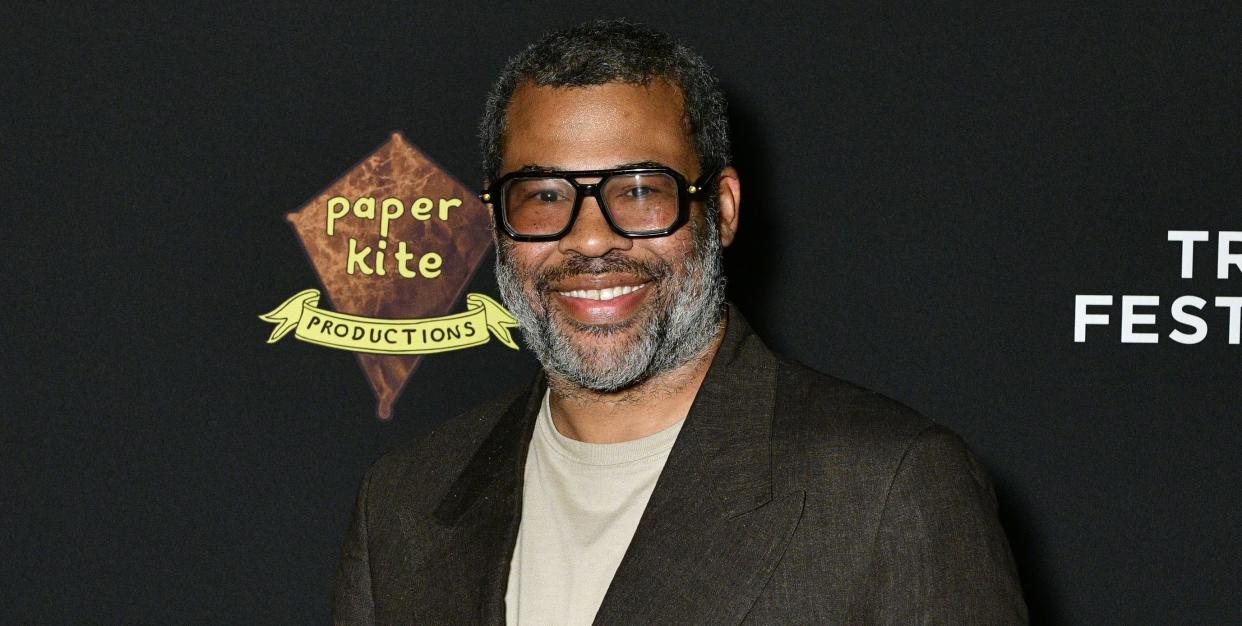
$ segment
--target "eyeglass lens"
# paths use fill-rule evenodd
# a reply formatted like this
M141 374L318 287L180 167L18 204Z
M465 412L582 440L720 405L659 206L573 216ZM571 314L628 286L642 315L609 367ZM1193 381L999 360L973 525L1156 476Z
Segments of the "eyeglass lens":
M619 229L635 233L659 231L671 227L678 218L678 184L672 177L664 173L636 173L609 176L600 187L599 194L605 204L604 208ZM505 217L511 228L521 235L548 235L560 232L569 224L575 200L576 189L569 180L560 177L517 178L507 183L503 192Z

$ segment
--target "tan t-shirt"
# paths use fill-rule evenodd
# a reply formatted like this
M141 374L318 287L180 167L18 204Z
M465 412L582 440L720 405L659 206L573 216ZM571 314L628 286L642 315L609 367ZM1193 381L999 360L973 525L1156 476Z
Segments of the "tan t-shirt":
M627 548L685 418L662 430L636 440L607 444L587 443L568 438L556 429L550 417L549 398L546 392L528 451L524 474L522 515L505 595L507 624L567 626L591 624Z

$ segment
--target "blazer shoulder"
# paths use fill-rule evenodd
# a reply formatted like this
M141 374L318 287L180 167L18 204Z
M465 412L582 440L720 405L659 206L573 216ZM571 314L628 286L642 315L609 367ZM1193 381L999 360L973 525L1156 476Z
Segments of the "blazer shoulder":
M810 471L812 475L842 470L860 483L875 481L870 488L885 490L881 485L892 480L900 466L909 462L911 454L919 458L968 459L967 466L976 477L982 475L966 445L956 433L897 400L853 383L815 370L790 359L778 356L778 374L775 392L772 437L778 463L798 471Z
M366 474L373 490L383 490L386 484L394 486L407 485L410 478L416 478L419 485L438 480L447 482L455 479L510 405L521 398L531 387L527 384L512 386L500 394L444 421L427 432L401 444L386 453L374 462Z
M936 425L933 421L906 405L889 397L851 382L820 372L794 360L777 356L778 372L775 397L775 429L804 437L825 438L867 446L896 446L904 450L924 431Z
M992 494L987 474L959 435L898 401L845 380L824 374L791 360L779 357L773 420L773 458L779 474L786 477L791 487L838 494L839 502L848 501L868 527L873 527L894 483L905 481L929 492L955 491Z

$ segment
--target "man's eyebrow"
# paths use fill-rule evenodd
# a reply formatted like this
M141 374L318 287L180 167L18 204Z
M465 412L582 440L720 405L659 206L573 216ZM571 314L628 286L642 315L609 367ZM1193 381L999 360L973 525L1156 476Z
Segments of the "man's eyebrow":
M544 166L533 164L525 164L513 172L515 173L554 173L560 171L562 171L557 168L549 166Z
M588 170L569 170L552 166L533 164L526 164L514 171L518 173L548 173L552 174L570 171L590 171ZM648 160L617 164L605 169L622 169L652 167L670 167L667 165L657 161Z
M614 169L651 167L668 167L666 164L656 161L647 160L649 161L642 161L619 164L614 166Z

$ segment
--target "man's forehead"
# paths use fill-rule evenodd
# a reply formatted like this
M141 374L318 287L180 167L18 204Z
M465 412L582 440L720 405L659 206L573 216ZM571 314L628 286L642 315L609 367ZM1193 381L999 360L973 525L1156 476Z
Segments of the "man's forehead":
M642 161L631 161L615 163L606 167L590 168L593 170L613 170L641 168L673 167L673 164L658 161L648 160ZM516 168L516 171L527 173L559 173L570 172L574 170L553 164L526 163Z
M503 158L506 172L528 165L554 169L601 169L639 162L655 162L683 169L693 158L693 146L684 117L680 89L664 80L653 80L643 84L616 82L585 86L538 86L528 82L521 84L515 91L507 111Z

